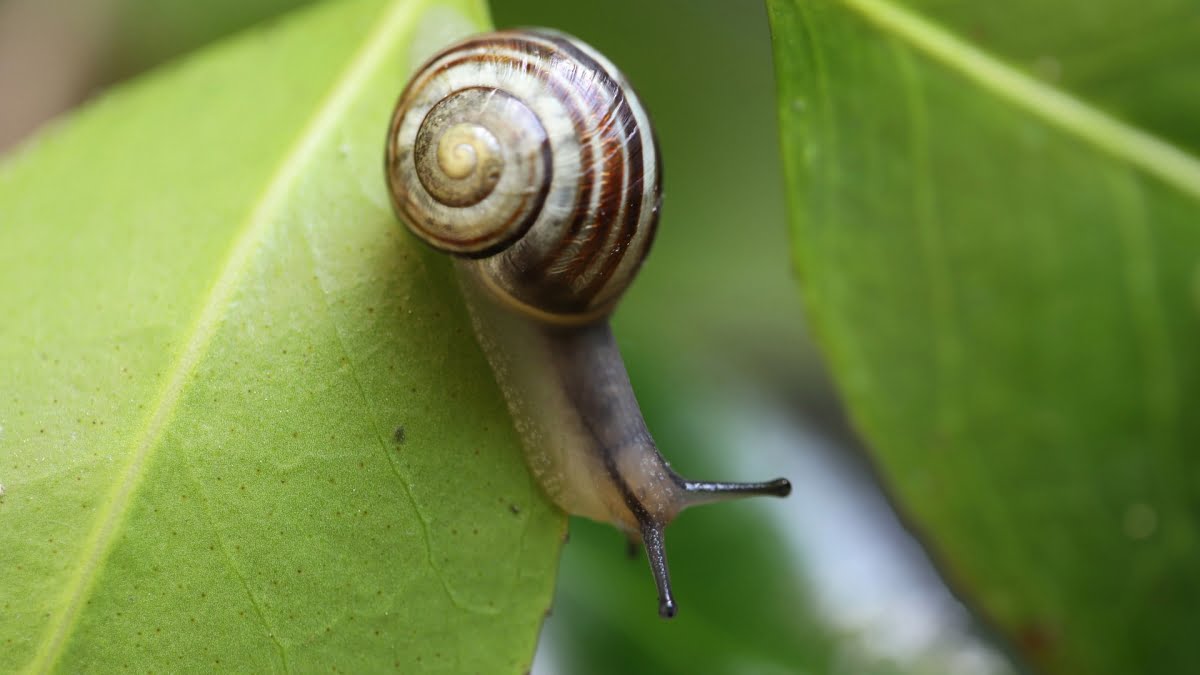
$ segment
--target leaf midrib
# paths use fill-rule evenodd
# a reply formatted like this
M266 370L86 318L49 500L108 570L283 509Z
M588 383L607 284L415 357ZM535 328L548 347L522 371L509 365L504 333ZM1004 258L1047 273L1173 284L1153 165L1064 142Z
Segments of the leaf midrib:
M1084 101L1023 73L990 54L960 39L950 32L889 0L842 0L843 4L879 28L1013 104L1027 110L1046 122L1090 143L1100 149L1124 160L1190 196L1200 199L1200 160L1152 134L1107 115Z
M405 30L424 2L397 2L383 11L376 27L346 66L269 179L261 199L253 206L229 254L226 263L207 294L203 307L149 414L128 464L97 511L96 522L84 543L76 571L67 582L58 604L39 640L29 671L46 672L57 662L110 547L119 524L127 511L151 456L183 394L186 384L211 342L247 268L269 232L279 223L278 216L286 202L290 190L322 143L331 136L349 105L385 56L397 36Z

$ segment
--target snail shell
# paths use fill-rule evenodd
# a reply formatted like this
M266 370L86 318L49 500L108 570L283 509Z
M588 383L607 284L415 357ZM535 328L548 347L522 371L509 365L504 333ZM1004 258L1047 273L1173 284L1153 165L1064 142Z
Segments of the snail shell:
M471 38L444 51L425 64L404 92L392 121L387 148L388 179L395 210L417 236L438 250L476 260L477 273L499 299L548 322L579 324L607 315L635 275L653 240L661 198L659 156L648 116L626 80L607 59L577 40L549 31L509 31Z
M697 504L755 495L785 496L791 489L785 478L761 483L694 482L683 479L664 461L647 429L606 318L631 281L651 245L658 218L661 191L659 154L648 116L622 74L593 48L562 34L542 29L478 35L451 46L424 64L401 95L390 124L386 152L386 174L394 209L413 233L434 248L457 256L459 277L476 335L495 373L523 442L528 466L547 495L566 512L614 524L644 542L658 591L660 616L676 614L663 539L664 528L682 509Z

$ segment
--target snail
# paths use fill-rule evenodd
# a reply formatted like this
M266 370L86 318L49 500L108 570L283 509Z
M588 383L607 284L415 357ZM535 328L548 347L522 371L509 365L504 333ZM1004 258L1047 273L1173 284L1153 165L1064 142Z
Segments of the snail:
M666 619L676 614L663 538L664 528L686 506L754 495L787 496L792 488L786 478L757 483L696 482L679 477L660 455L644 421L607 319L648 253L657 226L661 197L661 165L650 119L623 75L602 54L575 38L546 29L503 31L470 37L443 50L418 69L399 98L388 129L385 166L391 205L412 233L433 248L452 255L478 340L492 367L522 441L529 469L551 500L568 513L610 523L644 543L657 588L660 615Z

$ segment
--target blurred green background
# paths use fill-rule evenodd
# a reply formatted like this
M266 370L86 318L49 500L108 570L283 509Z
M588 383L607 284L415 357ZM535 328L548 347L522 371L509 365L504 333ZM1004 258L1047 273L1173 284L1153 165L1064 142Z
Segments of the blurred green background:
M759 0L689 0L578 2L498 0L492 3L497 26L548 25L577 35L607 54L631 78L654 118L665 161L663 220L653 254L616 316L615 327L647 418L665 455L687 477L748 480L787 475L796 487L789 501L749 502L686 513L669 531L668 542L681 615L669 624L657 619L653 585L644 561L627 559L622 537L611 528L576 519L562 559L558 595L535 662L534 673L693 672L818 673L1008 673L1016 669L1008 655L941 582L928 559L889 506L845 419L806 332L790 261L779 158L770 45L765 10ZM5 0L0 10L0 148L19 141L42 122L115 82L303 3L292 0L185 2L181 0L101 0L57 3Z

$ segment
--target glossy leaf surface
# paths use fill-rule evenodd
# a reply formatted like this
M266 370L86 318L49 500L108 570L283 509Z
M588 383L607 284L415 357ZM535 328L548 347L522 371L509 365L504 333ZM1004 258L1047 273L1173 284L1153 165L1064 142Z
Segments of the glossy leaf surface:
M1038 668L1055 673L1184 672L1196 662L1196 606L1200 601L1197 458L1200 388L1200 183L1195 120L1200 118L1200 14L1191 2L986 3L770 0L796 258L812 320L849 406L902 503L911 511L958 584Z
M282 670L524 672L551 592L563 521L531 481L491 374L477 349L446 261L421 250L396 223L383 190L381 150L390 108L415 60L451 37L486 24L487 14L477 2L406 1L327 4L178 63L113 92L23 147L0 168L0 383L0 570L0 670Z

